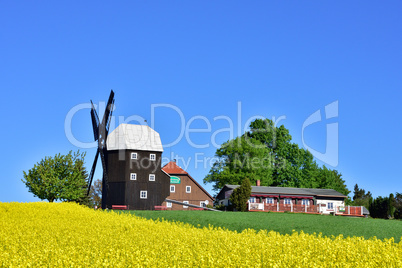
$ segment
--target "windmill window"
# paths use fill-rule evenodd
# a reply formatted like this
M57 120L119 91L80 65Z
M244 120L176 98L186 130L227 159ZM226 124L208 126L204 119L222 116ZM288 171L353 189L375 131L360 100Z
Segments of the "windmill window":
M170 192L173 193L175 192L175 187L176 186L172 185L170 187Z
M189 201L183 201L184 204L189 204ZM188 208L188 206L184 205L183 204L183 208Z
M186 193L191 193L191 186L186 186Z
M131 159L137 159L137 155L138 157L137 153L131 153Z
M166 202L166 206L169 208L173 207L172 206L172 202Z
M151 161L155 161L156 159L156 155L154 154L150 154L150 159Z
M201 201L200 204L201 207L206 207L206 202L205 201Z
M147 199L147 191L140 191L140 198L143 199Z
M149 181L155 181L155 174L149 174Z
M136 180L137 178L137 174L135 173L130 173L130 180Z

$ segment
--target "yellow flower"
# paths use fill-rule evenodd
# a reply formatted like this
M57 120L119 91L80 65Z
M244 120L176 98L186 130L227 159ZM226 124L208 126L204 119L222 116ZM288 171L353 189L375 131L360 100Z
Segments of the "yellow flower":
M240 233L221 228L208 227L198 228L180 222L158 221L148 220L123 213L95 211L73 203L0 203L0 266L5 267L134 267L226 267L231 266L244 267L399 267L402 262L402 242L395 243L393 238L382 241L375 238L349 237L337 236L325 237L321 234L308 234L294 231L291 235L281 235L276 232L262 230L258 232L249 228Z

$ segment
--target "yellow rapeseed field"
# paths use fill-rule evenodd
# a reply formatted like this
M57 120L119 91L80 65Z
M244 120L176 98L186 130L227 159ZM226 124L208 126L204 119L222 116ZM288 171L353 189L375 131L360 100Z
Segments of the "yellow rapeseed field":
M127 214L91 210L73 203L0 203L0 267L99 267L103 266L118 267L298 267L402 267L402 242L394 243L393 239L382 241L374 238L367 240L361 238L325 237L296 232L291 235L281 235L275 232L247 230L239 233L218 228L196 228L187 224L147 220Z

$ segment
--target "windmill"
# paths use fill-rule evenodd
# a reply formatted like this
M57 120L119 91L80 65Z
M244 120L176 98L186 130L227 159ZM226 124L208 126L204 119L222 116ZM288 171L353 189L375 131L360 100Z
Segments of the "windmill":
M106 161L105 157L106 151L106 140L108 135L109 129L114 103L114 93L112 89L106 106L106 107L102 120L101 122L91 99L91 103L92 107L90 112L91 116L92 123L94 135L94 140L98 143L97 150L92 167L90 173L89 177L89 181L87 195L89 195L90 190L96 166L99 155L101 159L103 171L102 188L102 207L104 207L105 202L107 198L107 194L109 186L108 178Z

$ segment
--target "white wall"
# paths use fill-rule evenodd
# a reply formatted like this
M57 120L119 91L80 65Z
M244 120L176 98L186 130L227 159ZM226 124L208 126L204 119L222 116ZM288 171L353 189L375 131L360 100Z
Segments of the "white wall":
M337 207L343 206L344 208L345 206L345 205L344 201L335 200L325 199L318 199L320 200L316 200L317 207L319 204L323 204L327 205L324 207L323 205L320 212L324 214L329 214L332 212L336 212ZM328 203L333 203L333 209L328 209Z

